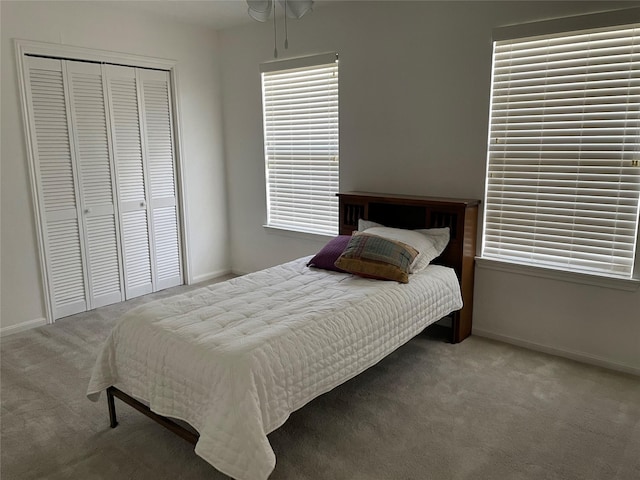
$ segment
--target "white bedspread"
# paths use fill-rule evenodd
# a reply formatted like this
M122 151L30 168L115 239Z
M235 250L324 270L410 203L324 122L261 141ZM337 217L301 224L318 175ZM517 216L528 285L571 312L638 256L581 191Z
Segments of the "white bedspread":
M275 466L275 456L266 435L282 425L291 413L319 395L328 391L373 365L417 334L428 325L462 306L459 284L452 269L431 265L423 272L411 275L409 284L364 279L346 274L308 268L304 258L289 263L144 305L128 313L114 328L97 359L88 388L88 397L96 401L100 392L113 385L148 404L154 412L187 421L200 433L195 452L223 473L240 480L262 480L267 478Z

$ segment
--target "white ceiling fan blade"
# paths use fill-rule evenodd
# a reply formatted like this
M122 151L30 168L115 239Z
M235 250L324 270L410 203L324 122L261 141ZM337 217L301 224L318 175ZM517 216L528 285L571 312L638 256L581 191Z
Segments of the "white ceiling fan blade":
M272 8L273 4L273 0L247 0L248 8L248 14L254 19L261 22L266 22L270 15Z
M279 2L285 9L287 17L299 19L308 12L312 10L313 0L285 0L279 0Z

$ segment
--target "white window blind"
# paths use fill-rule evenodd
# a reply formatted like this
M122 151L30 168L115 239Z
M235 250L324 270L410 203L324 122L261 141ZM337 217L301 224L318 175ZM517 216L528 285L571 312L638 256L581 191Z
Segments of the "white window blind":
M640 174L640 23L621 27L598 29L494 42L494 52L483 248L483 257L602 275L630 278L633 274L638 229Z
M334 236L338 233L338 201L336 195L338 191L339 167L338 66L335 54L318 56L321 63L277 70L278 62L273 62L262 72L264 135L264 143L267 191L267 226ZM305 63L313 63L314 57L308 58ZM290 62L279 65L292 66Z

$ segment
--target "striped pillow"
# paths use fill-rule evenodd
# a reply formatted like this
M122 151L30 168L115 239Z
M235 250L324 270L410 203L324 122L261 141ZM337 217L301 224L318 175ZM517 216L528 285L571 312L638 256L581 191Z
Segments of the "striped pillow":
M360 233L355 233L342 254L335 263L335 266L343 270L363 277L387 280L393 280L403 283L408 283L411 264L418 254L417 250L410 246L400 242L390 240L382 237Z

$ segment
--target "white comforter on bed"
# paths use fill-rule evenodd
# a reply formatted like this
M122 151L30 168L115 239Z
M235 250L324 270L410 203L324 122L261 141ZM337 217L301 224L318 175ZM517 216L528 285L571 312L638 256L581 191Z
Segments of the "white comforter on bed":
M459 284L452 269L431 265L423 272L411 275L409 284L364 279L346 274L308 268L304 258L289 263L144 305L126 314L112 331L97 359L88 388L88 397L95 401L102 390L113 385L148 404L154 412L187 421L200 433L195 452L223 473L240 480L261 480L267 478L275 466L275 456L266 435L281 426L292 412L376 363L430 324L462 306Z

